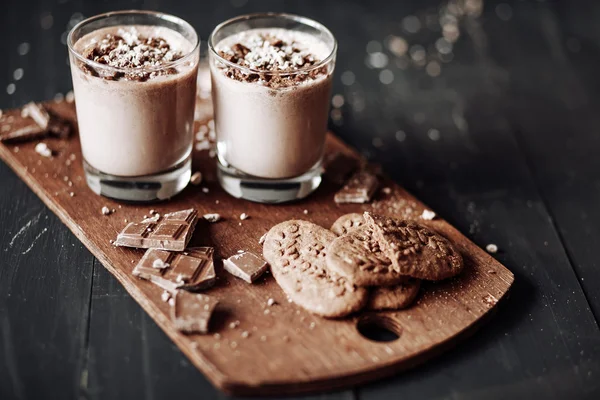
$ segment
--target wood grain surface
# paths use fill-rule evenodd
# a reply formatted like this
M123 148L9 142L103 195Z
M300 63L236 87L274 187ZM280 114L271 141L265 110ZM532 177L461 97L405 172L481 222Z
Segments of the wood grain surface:
M214 161L206 151L194 152L193 167L203 173L204 181L201 186L210 190L206 193L199 187L191 186L170 201L149 205L120 204L92 193L86 186L82 170L78 136L67 140L49 139L45 141L56 154L51 158L42 157L34 151L35 142L0 145L0 156L59 217L115 277L198 368L217 386L229 393L248 395L326 391L345 387L387 376L422 362L471 332L507 292L513 281L513 274L441 219L426 223L453 241L465 258L465 271L456 279L425 285L415 305L402 312L362 313L345 320L327 320L311 315L288 301L273 279L268 276L251 286L218 268L218 284L206 292L221 302L212 320L211 331L220 335L183 335L175 329L169 317L169 305L160 299L161 289L132 275L131 271L145 250L115 247L110 242L128 221L141 220L151 208L162 214L192 207L198 208L199 214L219 212L224 220L212 224L201 219L189 246L214 246L217 258L224 259L242 249L261 254L260 237L274 224L294 218L304 218L328 228L343 213L370 210L402 218L419 218L425 206L391 181L383 181L382 187L390 188L390 193L380 191L372 205L336 205L331 198L339 186L325 181L318 191L304 201L286 205L264 205L232 198L222 191L215 180ZM362 322L384 325L399 335L400 339L382 344L363 337L355 325L365 318ZM75 122L74 105L63 101L47 103L54 112ZM358 156L331 134L327 143L328 152L342 151L352 156ZM13 116L12 128L17 128L25 123L17 110L4 112L5 121ZM105 206L116 211L104 216L100 209ZM242 221L238 216L244 212L251 217ZM278 303L273 306L266 305L270 297ZM229 326L239 320L239 326Z

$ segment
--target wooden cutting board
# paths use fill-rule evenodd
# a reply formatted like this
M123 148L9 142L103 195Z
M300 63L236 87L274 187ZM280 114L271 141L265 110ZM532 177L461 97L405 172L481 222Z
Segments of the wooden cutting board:
M378 195L371 205L335 205L333 196L338 187L326 181L313 195L303 201L284 205L265 205L232 198L221 190L215 178L215 160L209 157L207 151L194 152L194 169L202 172L205 180L201 186L191 186L170 201L149 205L121 204L96 195L87 188L83 174L79 141L76 135L68 140L50 139L44 141L57 153L51 158L42 157L34 151L35 143L0 144L0 156L30 187L119 281L192 362L218 387L229 393L241 395L289 394L346 388L394 374L429 359L473 332L506 294L514 279L512 273L443 220L437 219L427 224L454 242L465 258L466 268L460 276L448 281L424 284L417 301L410 309L394 312L365 312L343 320L329 320L314 316L288 301L269 273L253 285L229 276L217 261L218 284L205 292L220 302L211 322L211 331L219 334L185 336L176 330L170 320L168 304L161 301L161 289L148 282L136 278L130 273L145 251L113 246L110 242L125 225L125 220L138 221L152 209L162 213L195 207L200 214L220 212L224 220L214 224L200 221L189 246L214 246L217 260L230 256L240 249L262 254L259 238L274 224L294 218L305 219L326 227L343 214L368 210L397 217L418 219L425 206L393 182L385 180ZM362 335L357 326L364 332L385 328L399 336L396 340L382 342L369 339ZM58 114L75 122L74 104L57 102L48 104ZM357 158L356 153L334 136L328 135L327 152L342 151ZM11 128L25 124L18 110L6 111L0 125L10 122ZM100 212L104 205L116 211L107 217ZM251 217L243 222L238 218L244 212ZM267 302L271 297L278 303L269 307ZM229 324L239 320L239 325L232 329ZM210 189L205 194L202 187Z

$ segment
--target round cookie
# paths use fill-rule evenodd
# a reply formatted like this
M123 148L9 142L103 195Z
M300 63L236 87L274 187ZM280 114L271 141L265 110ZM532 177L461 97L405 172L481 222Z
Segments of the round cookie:
M336 237L332 232L319 226L306 221L298 220L291 220L276 225L270 229L266 236L263 248L263 256L270 264L272 274L279 285L291 300L298 305L315 314L332 318L342 317L362 309L365 305L368 298L368 292L363 288L357 288L346 279L330 271L326 264L326 255L328 247Z
M372 288L366 308L370 310L397 310L405 308L411 305L417 296L420 286L420 280L410 279L407 281L396 286Z
M408 279L394 270L391 260L383 253L373 235L373 231L368 226L364 225L350 231L345 235L340 236L333 241L327 250L327 264L328 268L338 274L347 278L350 282L359 287L372 286L391 286L403 282Z
M339 236L343 235L347 233L351 230L357 227L364 225L365 221L363 215L358 213L349 213L351 214L346 214L338 218L332 225L330 230L334 233Z
M427 228L412 221L394 219L365 212L364 217L369 228L373 230L374 236L379 243L383 252L390 258L395 270L403 275L407 275L418 279L431 280L437 281L455 276L463 270L463 260L461 255L447 239L440 235L431 231Z

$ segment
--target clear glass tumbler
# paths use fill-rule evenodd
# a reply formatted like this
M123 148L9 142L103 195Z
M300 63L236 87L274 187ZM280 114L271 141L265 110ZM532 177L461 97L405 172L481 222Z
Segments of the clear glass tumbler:
M192 26L180 18L160 13L133 10L107 13L84 20L73 28L67 37L85 174L88 185L94 192L114 199L130 201L152 201L170 198L185 188L191 175L191 161L196 83L199 58L199 38ZM148 57L154 51L163 53L160 63ZM108 61L113 52L118 61ZM140 43L149 45L144 48Z
M337 46L335 38L325 26L307 18L286 14L267 13L246 15L223 22L214 29L208 40L218 160L218 174L220 183L227 192L236 197L264 203L279 203L302 198L313 192L320 185L332 82ZM224 50L237 46L236 41L257 33L272 38L283 36L306 46L309 50L314 48L316 57L306 64L300 61L291 68L269 70L233 62ZM279 48L292 54L291 46ZM273 46L280 46L282 42L276 38L277 44Z

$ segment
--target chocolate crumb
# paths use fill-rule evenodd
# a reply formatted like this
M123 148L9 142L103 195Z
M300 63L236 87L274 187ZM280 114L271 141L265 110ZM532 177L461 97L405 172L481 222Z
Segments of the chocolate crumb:
M432 211L428 210L424 210L421 216L422 219L425 220L432 220L436 217L436 213Z
M498 246L492 243L486 246L486 251L491 254L494 254L498 252Z
M190 182L193 185L199 185L202 181L202 176L201 172L197 171L191 175Z
M213 223L218 222L221 218L220 214L216 213L211 213L203 215L203 218L209 222Z
M53 154L52 150L48 147L46 143L40 142L35 147L35 151L39 154L44 157L51 158Z

